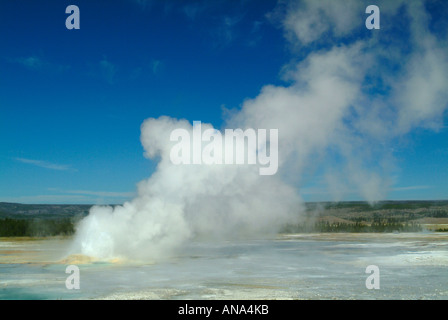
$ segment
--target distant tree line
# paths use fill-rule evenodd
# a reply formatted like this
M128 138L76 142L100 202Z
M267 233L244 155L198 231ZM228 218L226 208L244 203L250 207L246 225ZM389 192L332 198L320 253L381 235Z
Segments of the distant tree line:
M440 218L444 218L448 217L448 211L440 210L432 210L428 216L431 217Z
M0 237L41 237L50 236L69 235L73 234L75 230L73 221L69 218L53 219L19 219L5 218L0 220Z
M369 224L358 222L352 223L336 222L332 223L328 222L317 222L313 224L306 223L291 225L293 224L287 225L280 231L283 233L304 233L317 232L326 233L349 232L353 233L378 232L419 232L423 230L422 226L414 222L408 223L391 222L385 221L383 222L379 221Z

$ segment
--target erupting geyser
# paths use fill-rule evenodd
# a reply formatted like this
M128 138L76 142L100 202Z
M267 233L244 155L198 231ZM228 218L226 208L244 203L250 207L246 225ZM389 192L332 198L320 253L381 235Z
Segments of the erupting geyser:
M193 127L189 121L164 117L147 119L142 125L141 140L147 156L159 162L152 176L138 185L138 197L118 207L93 207L89 215L79 224L74 243L74 251L102 259L123 258L142 259L156 259L168 254L193 237L238 237L248 235L262 235L276 232L281 225L298 217L304 204L298 192L305 172L308 176L312 170L319 170L335 200L347 189L357 190L364 199L370 201L381 200L391 182L388 177L393 157L391 145L397 137L404 135L417 126L436 129L443 125L440 120L448 105L448 51L446 41L440 41L428 26L429 17L422 1L402 1L384 2L381 6L382 22L404 12L409 17L408 38L388 41L392 37L376 37L371 30L363 37L347 37L364 26L357 13L365 11L359 0L340 2L311 0L279 7L274 16L279 18L293 49L306 47L307 56L285 67L288 86L265 85L256 98L245 101L240 110L225 121L223 128L260 129L278 129L278 171L275 175L259 176L259 167L251 165L174 165L170 159L170 152L173 145L169 135L176 129L184 129L192 134ZM310 45L320 43L320 51L312 52ZM211 125L203 123L203 130L212 129ZM332 166L325 166L326 160L333 159ZM406 41L406 51L402 50L402 41ZM377 68L387 63L394 67ZM315 18L320 17L317 28ZM391 31L380 29L385 34Z

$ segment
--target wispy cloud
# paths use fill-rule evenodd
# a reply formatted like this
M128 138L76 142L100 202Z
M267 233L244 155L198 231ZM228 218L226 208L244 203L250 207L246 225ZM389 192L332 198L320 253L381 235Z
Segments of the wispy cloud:
M80 195L28 195L30 196L0 197L0 202L20 203L29 204L93 204L92 199L88 197ZM102 203L95 203L96 204L104 204Z
M74 170L70 165L62 165L40 160L29 159L23 158L15 158L15 160L20 162L23 163L30 164L39 167L48 169L61 171Z
M243 15L236 15L234 16L226 16L222 17L221 23L219 27L218 27L216 31L214 31L215 35L220 42L220 46L223 45L225 46L230 44L237 36L237 34L236 27L243 17Z
M306 188L302 188L300 191L301 194L304 195L329 195L330 193L329 191L323 188L308 187Z
M302 188L300 191L302 195L330 195L334 193L324 188L314 187L309 187L307 188ZM416 185L418 186L413 186L397 187L391 188L390 191L394 191L398 192L402 191L423 190L432 188L431 186L423 185ZM343 190L345 195L346 194L355 194L359 191L355 189L348 189L348 188Z
M140 6L144 9L149 8L153 5L153 1L151 0L132 0L132 2L133 2Z
M197 17L199 15L206 11L210 4L210 3L206 1L206 2L189 3L183 7L183 11L186 16L191 20L195 20Z
M24 66L25 67L32 69L39 69L43 67L45 63L42 59L36 56L31 56L29 57L23 57L15 59L13 60L16 62Z
M415 190L419 190L428 189L432 187L430 186L423 185L419 186L414 186L400 187L396 187L391 190L395 191L404 191Z
M151 63L151 67L153 74L157 74L161 69L163 66L163 65L162 61L158 60L153 60Z
M32 56L13 58L5 58L10 63L17 64L25 68L30 70L39 71L43 70L53 72L62 72L70 69L70 66L51 62L37 55L30 55Z
M135 196L135 193L131 192L119 192L101 191L81 190L68 190L64 191L61 191L68 194L75 194L91 196L107 197L108 199L109 197L116 198L129 198Z
M86 204L107 205L121 203L135 196L135 193L129 192L94 191L88 190L63 190L56 188L49 188L47 189L50 194L44 194L20 196L0 197L0 202L24 203L33 204Z
M102 75L106 81L110 84L113 84L115 81L115 76L117 71L117 67L112 63L105 58L103 58L99 63Z

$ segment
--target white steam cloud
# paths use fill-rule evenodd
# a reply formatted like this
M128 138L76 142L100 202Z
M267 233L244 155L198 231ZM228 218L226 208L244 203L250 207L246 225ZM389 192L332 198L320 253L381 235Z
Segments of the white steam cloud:
M79 225L75 241L75 250L84 254L104 259L123 257L138 259L156 259L169 254L191 238L204 236L233 237L276 232L281 225L298 217L303 210L303 202L299 194L302 177L315 169L318 163L327 164L326 160L331 159L331 166L326 166L325 176L335 200L342 198L344 190L355 189L370 203L382 199L391 183L389 172L393 166L393 155L390 150L394 141L417 126L435 129L441 128L448 103L448 51L446 31L436 35L429 30L430 18L422 1L388 1L377 4L381 9L381 21L397 21L405 31L406 39L393 41L393 30L360 31L364 26L364 8L361 0L349 1L308 1L281 3L270 17L280 23L293 51L298 52L299 62L292 62L284 69L289 86L265 85L257 97L245 102L241 109L227 119L224 128L277 128L279 135L279 172L273 176L259 176L257 166L243 165L173 165L170 160L170 151L173 143L169 141L170 133L179 127L192 132L191 122L165 117L146 119L141 128L141 140L147 157L160 161L151 177L138 185L138 197L118 207L94 207L88 216ZM203 130L213 128L207 124L202 124ZM404 42L408 50L402 50Z

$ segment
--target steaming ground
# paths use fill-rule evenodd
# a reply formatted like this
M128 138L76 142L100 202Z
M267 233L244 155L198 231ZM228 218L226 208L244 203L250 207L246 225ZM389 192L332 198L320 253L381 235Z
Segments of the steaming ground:
M269 239L234 240L230 241L191 241L177 254L157 263L138 263L126 261L109 262L97 260L85 261L79 264L81 290L66 290L65 285L67 261L63 257L72 239L20 239L6 238L0 239L0 299L229 299L447 299L448 233L404 233L400 234L300 234L282 235ZM373 264L380 268L380 290L369 290L365 288L366 267Z
M275 179L262 184L256 170L234 167L208 167L192 166L188 168L171 165L167 159L160 162L157 170L150 179L139 184L139 197L121 206L113 207L94 207L87 218L80 222L72 253L79 253L101 259L125 259L149 261L162 259L172 254L189 240L197 238L220 239L242 238L261 234L272 235L285 223L293 218L302 205L300 199L292 188ZM157 124L155 120L149 124L152 128ZM255 209L256 214L247 214Z

